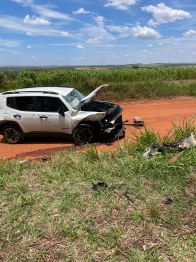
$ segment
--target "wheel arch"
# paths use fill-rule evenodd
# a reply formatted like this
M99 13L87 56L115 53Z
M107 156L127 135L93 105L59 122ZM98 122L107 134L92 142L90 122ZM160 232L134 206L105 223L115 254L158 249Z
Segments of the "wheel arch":
M0 126L0 133L2 136L2 132L5 126L10 125L11 125L15 126L22 135L24 135L24 133L22 129L18 123L14 121L1 121Z
M76 142L74 143L78 144L78 142L76 138L77 133L79 129L83 127L86 128L86 127L91 129L93 133L93 139L92 139L94 142L95 138L96 140L100 130L97 128L96 128L97 126L95 122L93 125L93 122L83 122L81 123L80 123L75 127L73 132L72 135L72 139Z
M78 128L83 126L84 127L90 127L90 128L94 130L92 131L95 131L97 126L98 125L94 122L79 122L78 125L76 125L73 131L73 136L74 134L74 133Z

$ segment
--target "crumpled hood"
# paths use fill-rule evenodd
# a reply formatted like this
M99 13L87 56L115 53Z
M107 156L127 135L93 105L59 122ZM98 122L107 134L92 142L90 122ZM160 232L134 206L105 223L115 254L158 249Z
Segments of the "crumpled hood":
M89 99L93 99L100 91L108 87L109 85L108 84L104 84L100 86L93 91L88 95L82 99L79 103L79 111L81 108L81 104L82 106L83 102Z

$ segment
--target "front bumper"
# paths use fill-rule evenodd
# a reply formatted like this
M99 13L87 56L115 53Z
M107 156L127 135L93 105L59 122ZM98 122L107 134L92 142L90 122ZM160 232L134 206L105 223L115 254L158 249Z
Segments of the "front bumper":
M122 138L125 136L125 131L124 122L119 122L114 124L112 124L114 125L104 130L101 130L100 135L100 139L105 141L110 140L114 141Z

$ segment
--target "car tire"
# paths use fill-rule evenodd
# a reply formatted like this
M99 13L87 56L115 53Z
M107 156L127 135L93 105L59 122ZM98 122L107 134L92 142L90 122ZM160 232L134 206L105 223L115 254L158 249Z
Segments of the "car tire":
M83 125L85 126L80 126L74 131L74 135L73 136L75 144L89 144L93 142L95 138L95 133L94 129L90 126L87 126Z
M21 142L22 138L22 136L18 129L13 125L8 125L4 127L2 131L2 134L7 143L12 144L17 144Z

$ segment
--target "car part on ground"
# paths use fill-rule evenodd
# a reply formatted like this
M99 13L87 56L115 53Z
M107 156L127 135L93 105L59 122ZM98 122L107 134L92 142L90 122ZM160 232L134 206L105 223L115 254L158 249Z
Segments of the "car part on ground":
M140 126L144 126L144 121L138 116L134 117L133 116L133 121L136 127Z
M160 147L160 144L157 142L153 143L152 145L146 148L146 152L142 155L145 157L147 157L155 155L162 152L162 153L165 152L182 151L188 149L193 146L196 146L196 140L193 132L192 131L189 135L182 139L176 142L171 143L165 142L164 141ZM179 156L181 155L180 153Z

